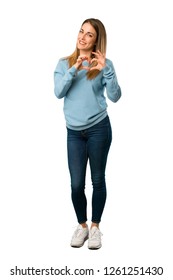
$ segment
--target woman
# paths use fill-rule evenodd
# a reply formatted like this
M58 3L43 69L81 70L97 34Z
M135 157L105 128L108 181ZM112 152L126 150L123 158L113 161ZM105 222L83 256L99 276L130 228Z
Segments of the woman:
M99 227L105 204L106 198L105 167L106 169L107 158L112 139L111 126L107 111L106 99L104 95L105 88L108 98L113 102L117 102L121 96L121 90L118 84L113 64L110 60L106 58L106 33L105 28L101 21L97 19L91 18L85 20L82 24L77 38L76 49L71 55L60 59L54 72L55 94L58 98L64 98L64 113L66 121L67 133L68 165L71 178L71 195L73 204L77 218L79 224L73 235L71 242L71 247L81 247L88 238L88 249L99 249L101 246L101 233ZM85 192L85 181L87 162L89 161L93 188L92 201L92 222L89 230L87 223L87 202Z

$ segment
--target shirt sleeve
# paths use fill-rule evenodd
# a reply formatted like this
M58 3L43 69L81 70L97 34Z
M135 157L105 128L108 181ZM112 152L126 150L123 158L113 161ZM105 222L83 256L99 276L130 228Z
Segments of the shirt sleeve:
M60 59L58 63L54 72L54 92L57 98L63 98L67 93L70 87L75 76L77 71L75 67L73 66L70 68L68 68L67 60L63 59Z
M106 88L106 92L108 97L112 102L116 102L120 99L121 95L121 89L118 83L117 78L113 64L110 60L106 60L106 66L102 69L103 77L102 83Z

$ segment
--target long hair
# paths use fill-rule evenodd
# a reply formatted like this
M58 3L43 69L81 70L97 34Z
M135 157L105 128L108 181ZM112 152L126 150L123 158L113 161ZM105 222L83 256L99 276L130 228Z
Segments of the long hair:
M100 52L106 55L107 37L105 28L103 24L100 20L93 18L88 18L90 19L86 19L82 24L82 26L86 23L90 23L95 30L97 35L96 43L95 43L93 51L94 52L98 50L100 50ZM71 55L66 57L66 60L67 58L69 64L69 68L73 66L76 62L77 59L79 55L79 51L76 45L76 48L74 52ZM92 70L87 72L87 77L89 80L93 79L98 75L100 71L96 69L97 70ZM92 66L94 66L98 63L93 63ZM94 58L94 54L93 57L91 58Z

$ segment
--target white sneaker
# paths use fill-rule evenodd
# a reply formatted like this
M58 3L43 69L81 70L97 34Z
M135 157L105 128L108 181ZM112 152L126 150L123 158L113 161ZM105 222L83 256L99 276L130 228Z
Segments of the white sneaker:
M79 224L73 235L71 242L71 246L74 247L78 248L82 246L83 246L84 242L88 239L89 233L88 226L85 228L80 225Z
M101 238L102 234L99 229L98 227L94 226L93 226L89 232L88 248L91 249L98 249L102 246L101 242Z

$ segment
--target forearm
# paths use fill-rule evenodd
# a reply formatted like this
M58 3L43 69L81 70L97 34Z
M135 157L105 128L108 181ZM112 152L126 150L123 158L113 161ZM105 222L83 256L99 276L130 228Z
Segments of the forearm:
M63 71L59 71L61 70L57 68L54 73L54 91L57 98L63 98L67 93L72 83L77 71L75 67L72 67L66 71L64 75L62 72Z
M105 83L106 90L108 98L113 102L117 102L120 99L121 95L121 89L118 83L116 75L114 68L107 66L103 69L103 76Z

